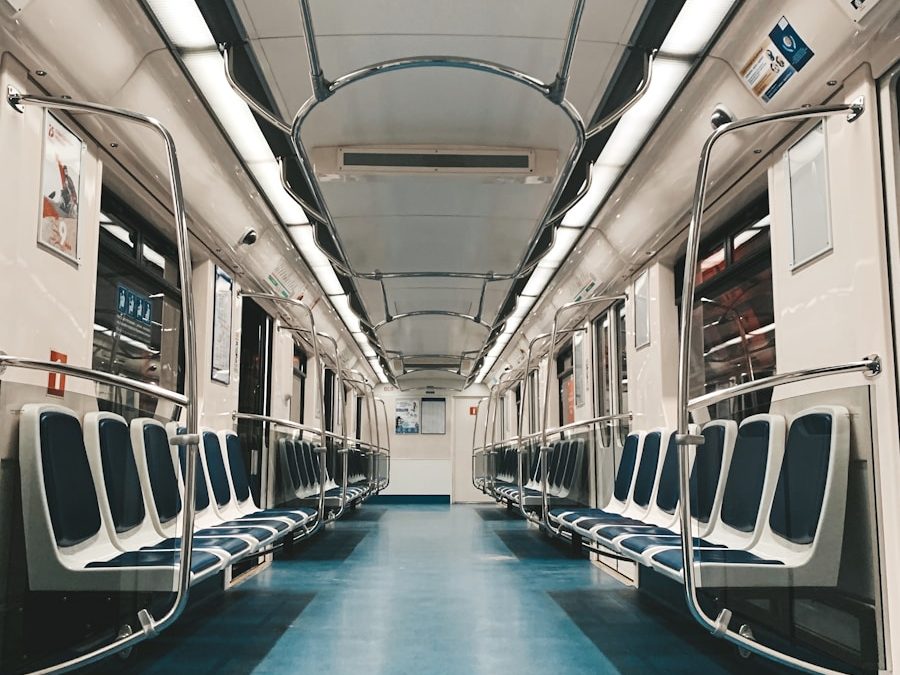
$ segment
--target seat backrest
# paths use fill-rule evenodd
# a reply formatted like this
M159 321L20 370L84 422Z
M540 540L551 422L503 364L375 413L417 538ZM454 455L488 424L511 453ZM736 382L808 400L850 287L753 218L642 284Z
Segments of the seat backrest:
M849 413L842 407L821 407L800 413L790 424L768 522L772 533L794 544L801 545L811 544L815 540L827 494L835 486L831 485L836 470L846 474L849 455ZM842 490L846 491L846 480L844 480ZM843 522L843 512L839 516Z
M218 434L220 445L224 445L226 460L234 496L239 504L254 504L250 489L248 473L244 462L242 446L238 435L232 431L223 431Z
M122 536L142 526L146 517L142 488L127 422L121 416L106 412L95 412L86 415L84 424L86 445L89 461L92 465L101 513L108 511L108 522L112 523L115 533Z
M569 442L568 455L569 455L566 467L562 475L559 487L559 496L565 497L572 491L575 486L576 478L582 470L583 465L585 441L579 438L573 439Z
M715 420L704 425L701 433L705 442L695 450L695 458L690 480L691 488L691 515L700 523L706 524L717 515L717 509L720 505L725 483L723 479L729 468L737 431L737 424L729 420Z
M228 507L232 502L233 497L219 439L215 432L205 429L201 434L201 450L214 499L217 506L221 509Z
M165 427L153 419L134 419L131 424L131 437L136 461L144 488L145 496L149 496L148 503L151 518L160 530L171 523L173 526L182 509L182 503L177 474Z
M657 509L666 514L674 514L678 505L680 492L679 483L679 448L677 444L677 437L675 433L669 433L657 488L655 504Z
M613 495L614 499L622 503L627 501L631 493L635 469L640 451L643 435L639 433L631 433L626 437L615 476Z
M198 456L195 462L195 491L194 495L195 513L200 514L206 511L211 505L206 472L203 464ZM184 484L184 478L186 474L187 462L187 446L179 445L177 450L180 470L180 482L183 487ZM184 433L183 429L179 429L177 433Z
M23 407L23 419L30 411L37 415L38 434L37 452L46 509L57 546L61 548L72 547L90 541L101 534L103 525L93 478L84 443L81 425L75 413L59 406L29 406Z
M305 490L311 489L312 481L310 451L310 445L308 441L300 440L294 440L294 452L301 483L301 488Z
M645 435L640 459L634 483L632 502L635 506L645 510L651 501L659 465L662 431L654 430Z
M756 539L764 520L758 517L771 501L776 473L772 468L779 466L783 455L785 426L784 419L779 415L762 414L752 416L744 420L739 427L723 493L719 524L726 526L721 530L717 529L717 535L723 531L749 545Z

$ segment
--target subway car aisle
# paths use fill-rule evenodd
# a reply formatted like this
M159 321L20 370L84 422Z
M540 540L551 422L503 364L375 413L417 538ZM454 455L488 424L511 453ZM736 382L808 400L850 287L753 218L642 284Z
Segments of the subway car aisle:
M201 673L269 675L306 672L391 674L560 673L567 675L607 673L783 673L759 659L741 660L734 648L698 630L685 615L675 613L647 599L541 536L536 530L494 506L373 505L344 519L340 534L332 530L228 593L214 596L157 639L141 645L127 661L110 660L93 672L141 674Z

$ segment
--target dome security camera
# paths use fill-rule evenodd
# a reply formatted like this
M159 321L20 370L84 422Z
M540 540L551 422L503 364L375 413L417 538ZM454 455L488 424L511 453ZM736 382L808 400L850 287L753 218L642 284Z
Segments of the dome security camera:
M243 235L240 240L239 244L246 245L253 245L258 239L258 234L256 230L250 227Z
M710 117L710 124L714 130L725 124L733 122L737 119L735 116L724 104L718 104L715 108Z

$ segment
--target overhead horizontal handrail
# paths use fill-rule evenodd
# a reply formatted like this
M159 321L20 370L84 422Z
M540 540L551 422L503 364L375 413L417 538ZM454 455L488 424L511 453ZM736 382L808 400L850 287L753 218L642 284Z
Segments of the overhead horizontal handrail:
M277 417L259 414L240 412L236 411L232 413L232 419L239 420L254 421L272 424L315 434L321 437L323 436L338 439L342 438L339 434L301 423Z
M633 418L633 412L624 413L609 415L598 416L587 420L577 421L560 426L548 429L546 434L552 435L578 428L603 423L611 423L622 420L629 420Z
M138 381L122 376L81 366L65 363L10 355L0 352L0 377L10 367L56 373L108 385L127 389L171 402L183 407L189 405L189 399L184 395L153 384Z
M863 372L867 375L872 376L879 374L882 370L882 363L880 357L876 355L870 355L859 361L831 366L810 368L771 376L754 380L721 390L717 390L692 399L688 403L688 409L692 411L740 396L758 391L803 381L834 375L857 372Z
M186 433L179 435L179 442L186 446L196 446L199 442L199 407L196 399L199 388L191 257L180 171L174 139L166 127L155 118L128 110L94 103L47 96L23 95L9 88L7 98L10 105L19 112L24 112L23 105L110 117L151 129L160 136L165 145L174 220L179 273L181 287L184 360L184 400ZM64 672L89 665L105 657L128 649L168 628L182 613L187 603L191 578L193 536L182 536L179 548L180 562L175 597L168 611L157 621L146 608L138 612L140 630L56 665L37 671L40 675ZM183 503L181 524L183 533L193 533L196 452L188 452L185 470L185 493Z
M707 139L702 149L693 198L687 240L681 303L677 399L679 458L679 486L681 495L689 495L691 491L691 471L689 455L691 447L701 445L704 437L690 434L690 409L716 402L718 391L691 401L689 397L694 296L701 234L711 154L717 142L725 136L744 129L777 122L796 122L846 113L848 123L857 120L865 110L865 99L860 97L852 102L799 108L739 120L719 126ZM732 613L725 607L714 620L706 614L698 599L695 575L695 561L690 499L681 499L679 503L683 576L686 602L693 617L714 635L726 639L744 649L779 663L811 673L834 675L839 672L781 652L728 628ZM845 367L810 369L767 378L768 382L757 387L763 380L748 383L741 393L841 372L868 370L874 374L877 357L871 357ZM735 391L746 385L740 385L727 392L726 399L736 395Z

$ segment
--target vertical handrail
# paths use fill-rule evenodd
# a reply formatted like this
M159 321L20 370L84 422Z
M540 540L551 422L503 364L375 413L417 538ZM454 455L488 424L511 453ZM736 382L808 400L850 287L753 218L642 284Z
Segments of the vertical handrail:
M174 219L182 295L182 323L184 334L185 397L188 401L185 407L186 433L172 440L191 448L199 445L199 408L197 404L197 393L199 389L194 302L192 283L192 268L183 192L176 148L172 135L162 123L153 117L127 110L94 103L54 97L19 94L11 91L6 99L17 111L24 112L21 106L28 105L42 108L100 115L138 124L156 132L165 144ZM193 546L194 498L194 476L196 468L196 452L189 451L185 471L185 499L183 504L179 575L175 598L171 608L157 621L146 608L139 611L138 618L142 628L128 636L117 639L110 644L56 665L35 672L41 675L64 672L93 663L107 656L124 650L166 629L182 614L188 600L191 576L191 561Z
M569 78L569 73L574 54L577 36L585 6L585 0L575 0L572 11L561 57L558 72L555 79L550 88L548 96L553 102L558 103L565 99Z
M557 338L559 332L559 323L561 315L576 308L603 303L612 303L627 299L624 294L616 295L601 295L586 299L567 303L559 307L554 314L550 344L547 354L547 366L544 407L542 412L541 441L541 467L542 515L543 527L554 536L560 536L560 531L554 528L549 518L549 497L548 490L549 470L547 465L550 449L547 443L547 439L549 424L549 405L553 367L553 360Z
M386 402L381 397L373 397L375 402L376 401L381 404L382 411L385 427L385 448L387 451L387 480L385 486L381 489L386 489L390 482L390 469L391 457L390 434L389 418L388 416ZM378 445L380 447L380 438Z
M690 402L689 397L690 349L696 272L711 153L717 142L726 135L748 128L776 122L795 122L810 119L816 119L846 113L848 122L853 122L861 116L865 109L865 100L860 96L851 103L834 104L786 110L727 123L717 128L707 139L702 149L693 199L688 233L681 303L681 330L679 344L677 405L678 425L676 440L680 447L679 458L679 482L681 495L690 495L690 463L688 455L692 447L703 444L703 436L690 434ZM808 672L823 675L834 675L840 672L810 663L770 648L732 630L728 626L732 613L724 608L716 619L707 616L701 606L697 595L690 501L682 497L679 504L684 586L687 605L693 617L714 635L728 640L749 651L777 662Z

